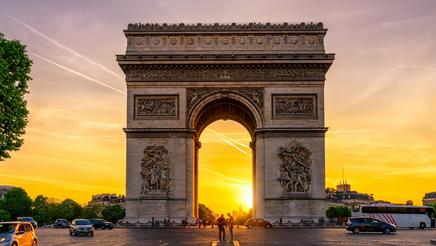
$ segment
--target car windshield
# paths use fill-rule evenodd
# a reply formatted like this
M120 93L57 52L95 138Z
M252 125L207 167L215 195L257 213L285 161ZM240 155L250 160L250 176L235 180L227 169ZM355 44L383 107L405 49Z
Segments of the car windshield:
M0 224L0 233L13 233L15 229L16 225L17 224Z
M75 223L77 225L90 225L90 222L87 220L76 220Z
M34 221L33 218L29 217L23 217L22 216L21 221L30 221L28 222L33 221Z

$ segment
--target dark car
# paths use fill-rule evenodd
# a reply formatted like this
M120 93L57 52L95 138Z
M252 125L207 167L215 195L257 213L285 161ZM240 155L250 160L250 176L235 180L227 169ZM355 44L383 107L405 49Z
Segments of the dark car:
M114 228L114 224L103 219L89 219L90 222L94 228L95 229L104 229L109 228L107 229L112 229Z
M36 230L37 226L37 222L31 217L18 217L17 220L18 221L28 222L32 224L32 225Z
M351 218L347 223L346 230L348 230L354 233L365 232L381 232L387 234L389 234L396 231L397 227L394 225L386 222L371 218Z
M69 228L70 224L69 223L66 219L58 219L54 222L53 227L58 228Z
M257 218L251 218L253 219L249 219L245 222L245 226L248 228L258 227L267 228L271 228L272 226L273 225L269 222L263 219Z

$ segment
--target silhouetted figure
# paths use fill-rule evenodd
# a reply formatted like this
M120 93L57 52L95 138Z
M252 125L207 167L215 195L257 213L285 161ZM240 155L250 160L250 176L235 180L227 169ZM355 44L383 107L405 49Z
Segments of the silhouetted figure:
M225 241L225 226L226 222L224 217L222 213L221 216L218 218L217 223L219 231L219 238L220 242Z
M282 217L280 217L279 223L281 226L282 222Z
M227 213L228 217L229 215L228 221L228 225L230 236L230 242L233 242L233 217L229 214L231 213Z
M153 227L155 224L155 220L153 216L152 218L152 222L151 223Z

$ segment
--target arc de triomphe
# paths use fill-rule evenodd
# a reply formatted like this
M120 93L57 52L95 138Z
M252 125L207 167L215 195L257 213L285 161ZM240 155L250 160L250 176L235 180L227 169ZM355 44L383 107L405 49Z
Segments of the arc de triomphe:
M253 168L253 216L273 220L295 216L321 216L325 214L325 158L324 139L327 129L324 125L324 90L325 76L334 59L334 54L325 53L324 38L327 31L322 23L280 24L251 24L194 24L130 24L124 32L127 38L127 49L125 54L117 56L117 61L126 75L127 93L127 126L124 130L127 138L126 189L126 222L145 222L154 219L169 219L178 221L186 217L193 220L197 215L199 135L207 125L219 119L232 119L246 127L252 138Z

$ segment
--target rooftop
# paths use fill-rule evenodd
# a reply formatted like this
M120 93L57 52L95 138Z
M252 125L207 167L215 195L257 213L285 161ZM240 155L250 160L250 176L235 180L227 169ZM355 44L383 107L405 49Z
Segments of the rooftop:
M312 22L308 23L261 23L252 22L250 23L244 23L246 24L238 23L224 24L220 23L208 24L201 23L195 24L190 24L180 23L176 24L160 23L133 23L129 24L126 31L156 32L223 32L258 31L326 31L326 30L321 22L316 23Z

